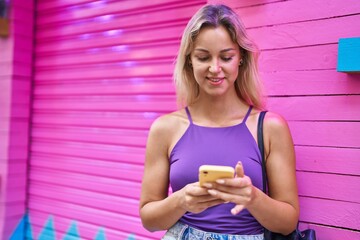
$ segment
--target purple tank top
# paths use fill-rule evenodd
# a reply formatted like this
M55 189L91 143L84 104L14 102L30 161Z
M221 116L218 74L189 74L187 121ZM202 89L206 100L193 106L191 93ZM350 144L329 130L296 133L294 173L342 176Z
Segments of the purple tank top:
M234 167L238 161L241 161L244 167L245 174L251 178L253 185L262 190L262 179L261 158L257 143L248 129L245 123L253 107L250 107L242 122L236 125L227 127L204 127L193 124L189 109L185 108L190 122L189 126L183 135L176 144L170 155L170 184L173 192L178 191L186 185L198 181L198 170L201 165L205 164L230 166ZM221 233L246 235L259 234L263 233L263 228L253 216L245 209L235 216L231 214L230 210L234 207L234 203L227 203L212 207L198 214L187 212L179 221L204 231Z

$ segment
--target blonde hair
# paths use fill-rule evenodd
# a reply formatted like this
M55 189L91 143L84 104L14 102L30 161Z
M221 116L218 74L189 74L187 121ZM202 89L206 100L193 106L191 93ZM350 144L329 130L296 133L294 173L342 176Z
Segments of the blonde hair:
M195 13L188 23L183 33L179 50L176 61L174 73L174 77L177 93L177 99L178 105L182 107L190 105L196 101L199 95L199 86L195 80L190 61L190 55L194 46L194 42L200 31L204 27L213 27L224 26L228 31L234 43L239 45L243 63L239 67L239 74L235 82L235 88L239 98L259 109L263 109L265 101L262 93L263 89L259 76L257 63L259 52L257 46L251 41L247 35L243 24L236 13L230 7L222 5L205 5Z

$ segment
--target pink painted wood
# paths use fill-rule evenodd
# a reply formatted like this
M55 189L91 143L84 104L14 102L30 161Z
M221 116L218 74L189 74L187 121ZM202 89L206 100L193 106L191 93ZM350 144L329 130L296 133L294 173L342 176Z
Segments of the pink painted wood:
M204 1L168 1L164 0L144 1L101 2L93 3L89 0L63 1L56 0L37 2L35 66L34 84L29 192L29 210L35 236L39 234L51 214L56 226L57 238L64 237L72 221L76 220L83 238L93 239L100 226L104 227L108 239L126 239L131 232L136 233L136 239L159 239L162 233L149 233L141 227L137 209L147 132L152 121L162 114L176 109L172 79L173 64L183 27L192 14ZM360 160L360 138L354 133L358 130L360 82L359 76L336 73L338 38L356 36L360 9L354 0L346 4L339 0L322 1L318 0L290 1L267 0L255 1L222 1L236 8L252 36L262 51L260 58L260 70L269 94L269 110L277 112L289 120L289 125L294 137L297 159L297 172L301 205L301 227L309 226L316 229L319 239L358 239L360 226L356 213L359 209L359 193L358 189ZM31 69L25 64L32 60L26 57L15 67L20 76L31 77ZM28 102L19 99L13 113L17 116L27 116L24 110ZM12 70L7 67L2 67L4 73ZM22 92L28 94L30 88L23 88ZM30 30L22 29L25 35L30 34ZM22 56L21 51L17 51L18 56Z
M353 15L351 16L346 16L337 18L314 21L299 22L280 25L264 28L255 28L248 31L252 38L257 39L257 43L260 49L279 49L303 46L308 46L328 44L332 44L337 43L342 36L353 37L357 37L359 33L357 29L360 29L360 15Z
M305 222L309 222L322 225L333 226L337 226L337 227L357 230L360 226L358 215L359 209L359 204L350 202L339 201L335 201L326 199L312 198L300 197L300 219ZM323 238L320 234L319 239Z
M300 171L305 171L325 173L341 174L343 175L360 176L360 163L359 159L360 153L360 149L354 148L322 147L324 146L295 146L296 153L297 159L297 169Z
M32 68L33 30L34 1L27 1L15 0L11 2L11 7L8 15L10 23L10 35L6 38L0 38L0 87L1 91L0 102L0 203L0 239L9 239L19 223L26 211L27 170L30 110L30 95Z
M360 237L360 232L358 231L354 231L346 229L327 227L329 226L324 226L312 224L302 224L304 223L300 224L300 229L302 230L308 228L316 229L315 230L317 235L319 239L336 240L340 239L345 240L350 240L359 239Z
M357 0L347 0L345 5L343 1L335 0L329 0L325 2L321 0L304 0L300 1L278 1L264 6L260 4L257 6L252 6L245 8L240 8L236 10L242 18L245 24L248 28L259 27L270 27L275 25L279 25L297 22L301 22L316 21L324 19L331 21L331 18L340 17L358 14L360 10L360 7ZM333 29L325 29L321 31L326 34L331 32L332 30L337 31ZM238 2L240 7L242 7L243 1L237 1L233 0L229 2ZM259 2L266 3L269 1L260 1ZM287 39L287 41L291 41L291 39ZM249 0L244 2L250 2ZM357 24L356 22L351 24ZM311 34L317 34L316 32Z
M308 121L310 122L290 122L289 124L294 138L294 142L296 145L313 146L341 147L354 148L360 148L360 135L353 133L358 130L360 126L360 122L321 122L313 121L315 122Z
M138 210L147 134L151 124L159 115L176 109L174 90L172 79L173 65L182 31L187 21L197 8L205 2L200 0L184 1L175 0L91 2L86 0L66 1L39 1L37 4L35 64L31 144L30 149L31 153L29 183L29 211L35 237L39 235L51 215L56 229L56 238L64 238L72 221L76 221L81 238L93 239L99 230L103 228L107 239L126 239L133 234L136 239L159 239L163 232L151 233L142 227Z
M285 99L282 97L272 97L268 99L268 103L271 107L273 111L280 112L289 120L294 121L316 120L317 121L357 121L360 117L360 111L354 111L355 106L360 106L360 95L355 95L347 96L341 95L325 96L321 95L319 96L299 96L289 97ZM301 108L297 107L299 106L304 106ZM316 105L313 103L316 102Z
M322 70L300 71L279 71L262 73L264 83L268 95L285 95L289 96L294 95L300 96L311 95L333 95L360 94L360 81L358 81L358 76L354 75L347 75L338 72L335 69L331 70Z
M289 125L293 135L297 158L297 171L301 208L301 228L310 227L316 229L318 239L358 239L360 227L358 215L359 209L359 196L360 150L358 134L360 127L358 123L359 115L360 76L356 75L347 75L336 72L337 60L337 44L339 38L358 37L360 5L354 0L349 1L345 4L338 0L322 1L318 0L290 1L257 1L252 4L247 1L231 1L220 1L228 3L237 8L238 13L242 17L250 35L258 45L261 51L260 60L261 75L264 80L269 97L268 106L269 110L277 112L289 120Z
M329 199L338 201L351 202L355 203L360 204L360 200L356 194L353 194L360 190L360 176L340 175L332 173L304 172L298 172L297 177L298 181L302 184L299 185L299 196L315 197L325 199ZM329 187L337 190L335 191L329 191Z

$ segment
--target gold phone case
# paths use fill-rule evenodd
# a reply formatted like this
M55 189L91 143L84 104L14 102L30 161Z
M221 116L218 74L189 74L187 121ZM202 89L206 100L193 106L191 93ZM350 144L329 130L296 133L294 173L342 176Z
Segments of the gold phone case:
M232 178L234 177L234 173L235 171L233 167L226 166L212 165L201 165L199 169L199 182L201 187L205 182L213 182L217 180L217 179L226 178Z

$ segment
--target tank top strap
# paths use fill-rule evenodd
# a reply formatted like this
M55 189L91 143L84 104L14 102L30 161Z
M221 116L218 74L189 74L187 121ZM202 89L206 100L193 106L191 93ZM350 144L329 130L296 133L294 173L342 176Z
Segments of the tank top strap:
M252 110L253 106L250 106L242 122L243 123L245 123L250 114Z
M193 124L191 115L189 110L188 107L185 107L186 113L190 122L190 124Z

